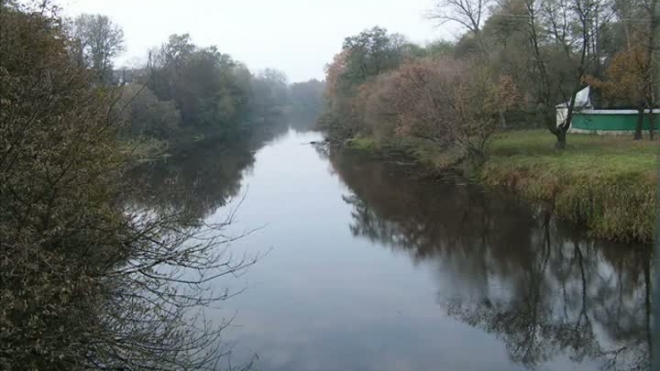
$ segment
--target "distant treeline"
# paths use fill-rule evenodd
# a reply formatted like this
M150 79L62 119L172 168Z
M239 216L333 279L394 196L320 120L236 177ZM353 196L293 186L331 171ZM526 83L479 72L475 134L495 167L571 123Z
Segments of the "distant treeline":
M241 134L256 126L287 120L289 114L313 118L321 111L323 83L315 80L289 85L285 74L275 69L268 69L255 73L250 71L246 65L221 52L214 46L204 47L194 44L189 34L174 34L163 44L150 50L146 62L132 68L115 69L113 59L124 51L124 36L120 25L114 24L107 16L83 14L66 23L72 57L79 66L89 70L97 84L115 87L120 93L114 110L115 116L122 124L121 136L127 139L154 139L170 142L174 144L208 136L233 136Z
M127 125L123 134L131 138L144 137L175 142L201 136L229 136L242 134L254 127L278 123L287 120L290 114L303 115L318 115L321 110L323 83L313 80L288 86L286 74L270 68L254 75L243 63L233 60L229 55L219 52L216 47L199 47L191 42L189 35L172 35L167 43L151 51L148 63L142 74L138 74L130 85L122 86L122 100L118 107L126 106L121 115Z

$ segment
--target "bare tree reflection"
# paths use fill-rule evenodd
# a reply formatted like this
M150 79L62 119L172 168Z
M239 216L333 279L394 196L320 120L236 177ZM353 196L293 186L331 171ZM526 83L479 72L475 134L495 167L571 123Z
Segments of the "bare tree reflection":
M405 170L390 164L357 159L340 153L331 157L334 169L353 192L343 198L352 208L352 233L397 250L406 251L415 262L426 262L437 266L440 288L448 278L457 283L455 290L439 289L438 300L451 316L472 326L494 334L505 344L511 360L533 369L559 356L566 356L575 362L594 359L606 370L643 370L649 368L650 331L650 247L616 246L595 241L559 223L542 210L533 210L505 194L486 193L477 187L452 181L418 181L405 176Z

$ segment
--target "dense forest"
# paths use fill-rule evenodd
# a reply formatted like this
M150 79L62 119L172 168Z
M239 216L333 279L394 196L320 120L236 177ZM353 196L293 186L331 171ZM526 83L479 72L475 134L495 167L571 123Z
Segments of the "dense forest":
M454 23L465 31L455 43L440 42L421 46L410 42L401 35L376 27L346 38L340 51L326 69L328 108L320 123L333 137L343 139L358 136L374 136L379 140L419 139L446 148L455 148L469 158L483 159L489 137L499 129L544 127L556 138L558 148L566 147L566 133L570 127L579 91L591 84L597 105L602 108L628 108L638 110L640 117L634 139L641 139L644 110L657 107L657 0L502 0L440 0L427 14L429 21L437 24ZM555 105L569 102L567 117L557 126Z

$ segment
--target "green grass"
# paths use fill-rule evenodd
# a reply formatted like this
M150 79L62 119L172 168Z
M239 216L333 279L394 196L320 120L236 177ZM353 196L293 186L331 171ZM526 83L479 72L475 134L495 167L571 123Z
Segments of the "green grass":
M489 144L487 161L479 170L466 173L487 186L509 188L532 202L551 207L557 216L580 226L596 237L619 241L648 243L653 239L656 216L658 212L657 201L659 144L648 140L635 141L629 136L602 136L578 134L569 134L567 138L567 148L561 151L555 148L556 138L546 130L510 131L495 135ZM396 141L381 142L369 137L357 137L346 142L347 147L380 157L395 157L403 155L418 162L427 168L439 172L465 165L456 163L461 153L454 151L442 151L427 142L411 139L400 139Z
M657 210L658 142L643 141L637 142L626 136L618 137L569 134L567 139L568 145L565 150L554 149L555 138L545 130L506 132L494 137L490 146L489 158L481 171L481 179L488 186L506 186L519 192L528 199L551 204L558 216L584 226L592 235L613 240L650 242L653 238Z

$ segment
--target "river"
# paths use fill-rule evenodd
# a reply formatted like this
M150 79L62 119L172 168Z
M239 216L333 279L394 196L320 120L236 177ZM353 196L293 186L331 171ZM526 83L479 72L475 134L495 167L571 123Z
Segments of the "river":
M352 154L329 154L308 142L321 140L321 134L289 131L238 153L221 151L211 146L153 166L147 171L145 189L153 193L147 200L163 209L184 208L195 217L210 223L221 221L234 209L237 217L227 232L235 234L258 229L229 246L233 254L265 255L242 276L217 281L218 287L244 291L205 313L210 319L234 318L223 337L232 350L232 363L239 364L255 357L255 369L267 371L338 370L555 370L644 369L648 362L650 310L650 260L647 246L623 246L591 240L577 230L562 224L504 192L489 192L458 179L419 179L409 166L366 159Z

